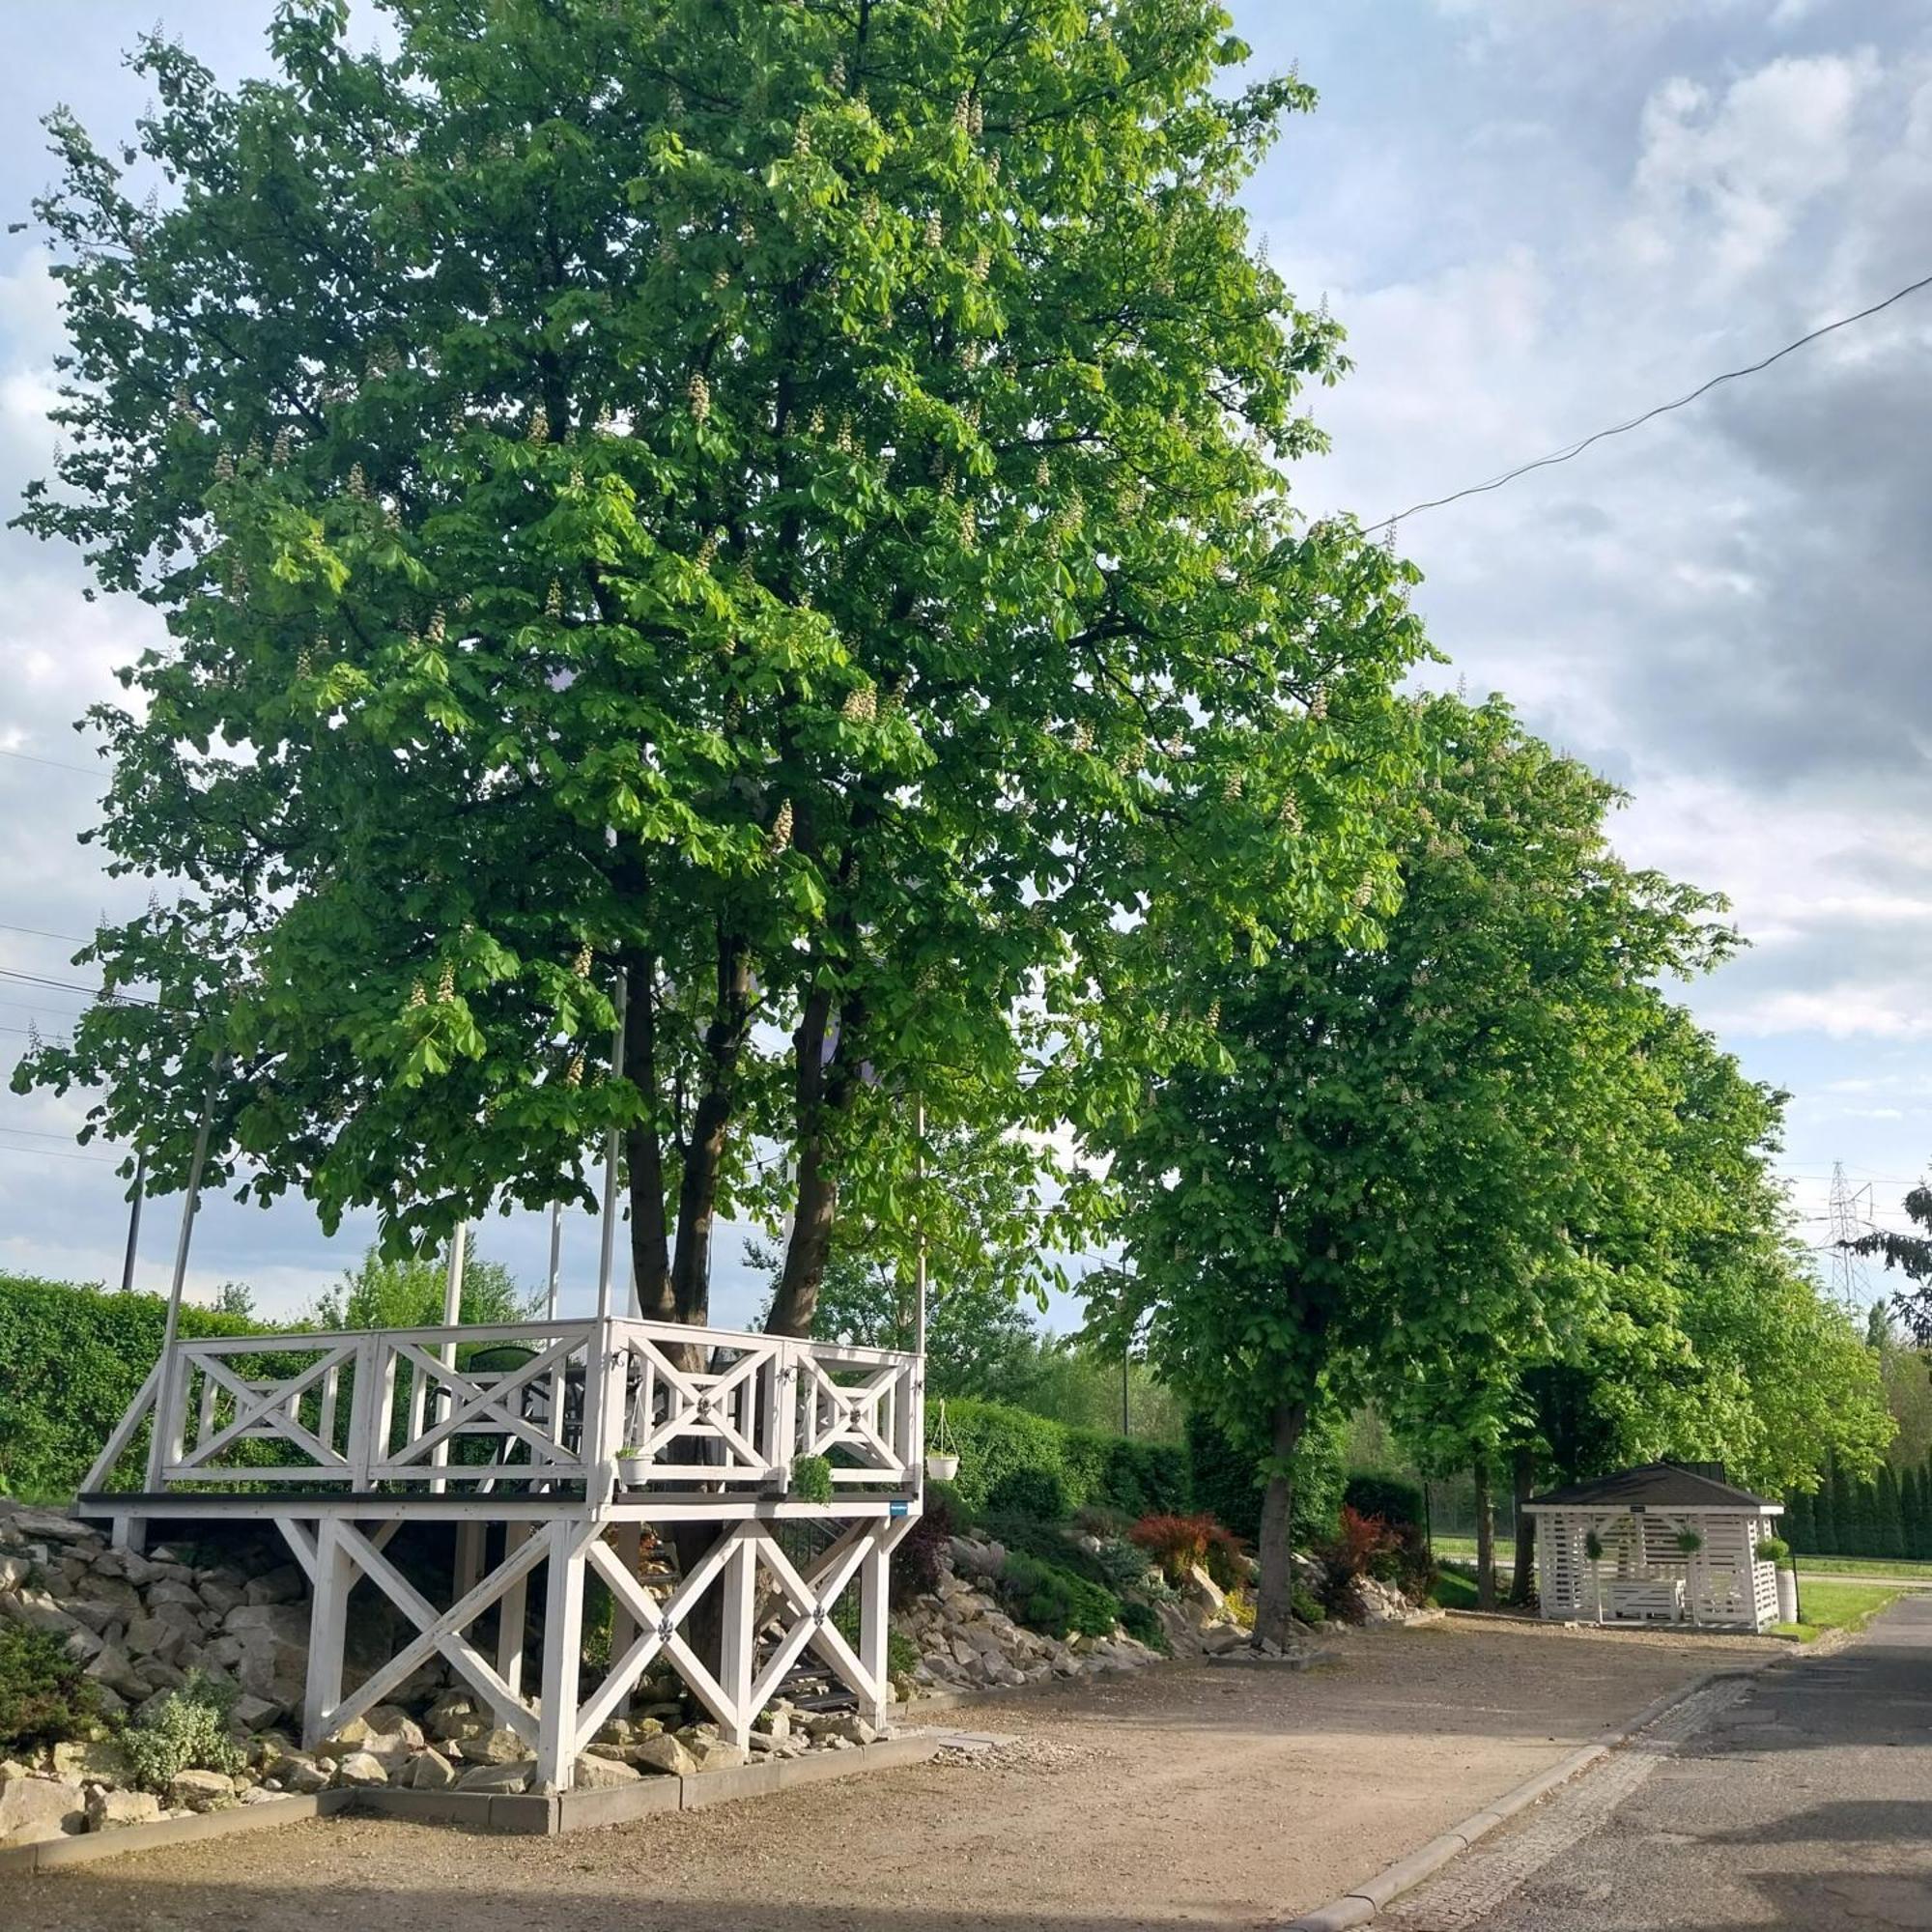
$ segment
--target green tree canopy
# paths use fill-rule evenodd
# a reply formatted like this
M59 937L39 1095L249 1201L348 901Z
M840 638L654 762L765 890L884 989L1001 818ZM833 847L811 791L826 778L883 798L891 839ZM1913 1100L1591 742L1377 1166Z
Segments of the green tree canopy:
M441 1325L444 1317L447 1258L423 1256L397 1259L372 1247L354 1269L345 1270L340 1282L323 1292L306 1319L325 1330L433 1327ZM534 1319L540 1312L540 1297L520 1288L506 1265L479 1257L473 1234L468 1234L458 1320L463 1325L498 1324Z
M226 91L192 54L154 37L132 58L157 101L124 146L52 116L61 181L40 203L71 327L58 483L32 493L26 526L83 549L101 585L161 611L169 639L128 669L130 704L95 713L116 758L102 834L115 870L175 881L175 895L89 948L109 985L156 987L160 1005L105 1006L22 1064L20 1081L104 1088L95 1121L146 1146L156 1185L178 1184L212 1063L221 1065L213 1175L263 1200L305 1190L327 1224L373 1203L392 1252L412 1252L495 1202L589 1198L582 1152L611 1123L626 1130L634 1272L646 1314L701 1319L715 1216L736 1205L791 1227L772 1323L807 1330L839 1203L909 1226L900 1094L923 1082L937 1123L1050 1119L1062 1093L1022 1073L1100 1035L1115 1063L1159 1057L1186 1031L1155 1025L1169 980L1230 935L1350 928L1383 862L1377 808L1399 769L1389 682L1420 649L1401 565L1350 527L1293 516L1281 467L1320 443L1301 394L1342 369L1337 325L1297 303L1252 249L1234 193L1307 86L1229 79L1248 54L1212 0L905 0L845 9L725 0L388 0L394 52L350 52L346 0L284 0L270 32L273 76ZM1152 919L1171 952L1128 974L1122 936ZM618 972L632 1013L623 1066L608 1065ZM754 1135L793 1156L759 1167Z
M1293 942L1213 979L1222 1054L1152 1082L1144 1106L1122 1110L1109 1136L1120 1226L1134 1264L1116 1315L1146 1318L1155 1366L1269 1472L1262 1527L1261 1629L1286 1632L1293 1454L1312 1407L1436 1381L1445 1363L1550 1357L1600 1293L1605 1268L1591 1247L1620 1190L1643 1184L1631 1169L1626 1114L1648 1078L1639 1048L1656 1005L1654 976L1699 968L1727 943L1710 897L1619 863L1605 838L1612 787L1524 733L1499 700L1477 708L1444 696L1420 702L1414 720L1429 777L1400 830L1400 889L1378 943ZM1510 1388L1499 1375L1457 1381L1454 1412L1435 1418L1467 1438L1506 1428Z

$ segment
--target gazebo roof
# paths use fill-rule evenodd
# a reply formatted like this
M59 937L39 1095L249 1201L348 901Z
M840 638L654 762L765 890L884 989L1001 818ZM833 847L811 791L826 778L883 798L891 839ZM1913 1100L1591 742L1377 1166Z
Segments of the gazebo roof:
M1776 1511L1782 1507L1695 1467L1664 1460L1599 1478L1574 1484L1528 1500L1525 1509L1654 1508L1679 1512Z

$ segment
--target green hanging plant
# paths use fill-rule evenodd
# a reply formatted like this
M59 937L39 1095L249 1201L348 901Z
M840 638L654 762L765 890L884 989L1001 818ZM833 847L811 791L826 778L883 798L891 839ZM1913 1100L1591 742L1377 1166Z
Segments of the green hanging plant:
M1687 1527L1679 1531L1675 1540L1678 1550L1688 1557L1696 1553L1704 1548L1704 1539L1698 1531Z
M1583 1549L1587 1560L1594 1564L1602 1561L1605 1553L1605 1547L1601 1537L1595 1529L1586 1531L1583 1541Z
M832 1466L827 1457L809 1455L797 1459L792 1465L790 1494L794 1499L820 1504L830 1503L833 1495Z

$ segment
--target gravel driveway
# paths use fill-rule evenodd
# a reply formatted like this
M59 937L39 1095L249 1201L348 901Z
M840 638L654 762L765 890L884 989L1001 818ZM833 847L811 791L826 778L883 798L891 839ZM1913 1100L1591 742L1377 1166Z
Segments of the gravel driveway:
M1190 1664L962 1708L942 1719L1017 1736L986 1761L944 1761L553 1840L489 1837L375 1819L340 1818L202 1846L135 1855L11 1886L0 1914L7 1932L311 1932L318 1926L390 1926L402 1932L982 1932L1041 1924L1068 1932L1274 1923L1338 1893L1690 1676L1768 1648L1744 1640L1452 1619L1434 1628L1338 1636L1333 1666L1304 1674Z

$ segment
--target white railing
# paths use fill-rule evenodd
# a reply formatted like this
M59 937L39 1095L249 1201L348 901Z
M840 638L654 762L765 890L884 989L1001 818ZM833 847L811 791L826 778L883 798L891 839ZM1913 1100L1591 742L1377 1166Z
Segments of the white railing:
M151 1375L83 1484L87 1492L102 1489L147 1418L155 1422L148 1489L338 1485L350 1492L554 1492L580 1483L590 1500L680 1489L782 1495L801 1457L826 1458L835 1489L915 1490L923 1445L923 1380L916 1355L788 1338L617 1319L332 1333L294 1333L180 1340Z

